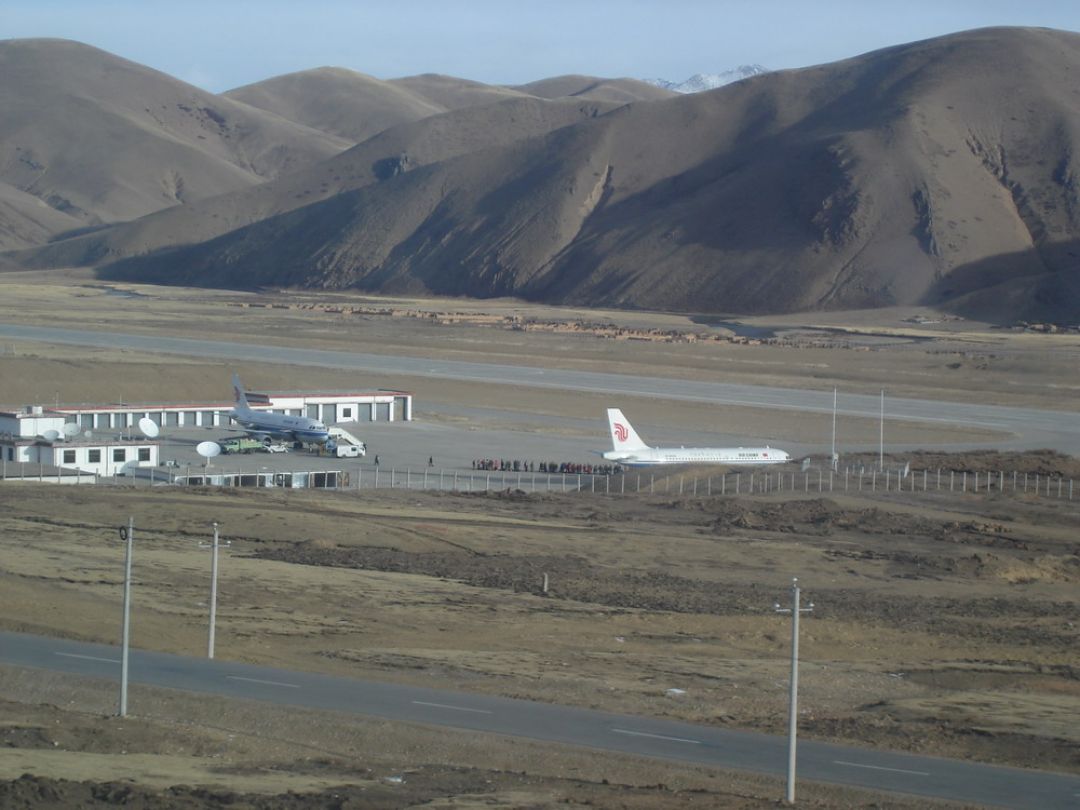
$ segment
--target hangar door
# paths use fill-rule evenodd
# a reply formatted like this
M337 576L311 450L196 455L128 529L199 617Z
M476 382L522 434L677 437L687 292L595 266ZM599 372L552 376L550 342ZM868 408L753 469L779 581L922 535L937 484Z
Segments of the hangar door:
M379 421L389 421L391 417L391 413L392 403L376 403L376 419Z

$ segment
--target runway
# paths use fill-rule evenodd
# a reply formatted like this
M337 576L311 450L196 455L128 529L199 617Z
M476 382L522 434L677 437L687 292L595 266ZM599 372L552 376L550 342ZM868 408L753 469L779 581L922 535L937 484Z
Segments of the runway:
M771 387L743 384L633 376L607 373L434 359L168 337L145 336L106 331L79 330L0 324L0 338L231 360L303 365L394 375L406 375L519 386L637 396L827 414L832 411L832 391ZM886 401L886 418L967 427L979 427L1012 435L997 444L998 449L1019 450L1049 448L1080 456L1080 413L993 405L888 397ZM874 419L879 418L880 400L874 395L840 394L839 414Z
M786 767L787 741L784 737L503 698L336 677L207 659L131 650L130 683L307 708L385 718L389 720L485 732L782 776ZM800 779L1003 807L1048 810L1075 808L1080 800L1080 776L1008 768L800 740L798 770ZM0 632L0 663L107 679L118 679L120 651L115 647L20 634ZM134 688L128 696L132 714L139 714L139 692Z

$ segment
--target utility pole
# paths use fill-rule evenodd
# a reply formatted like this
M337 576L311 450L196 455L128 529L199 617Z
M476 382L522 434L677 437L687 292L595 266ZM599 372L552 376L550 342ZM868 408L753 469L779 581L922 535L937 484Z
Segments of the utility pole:
M814 606L812 602L805 608L800 608L800 591L797 578L793 578L791 608L782 608L778 602L773 606L776 613L792 613L791 669L789 703L789 733L786 802L794 805L795 799L796 766L798 673L799 625L800 612L811 612Z
M215 652L216 613L218 566L218 551L220 547L219 538L219 523L215 520L212 524L213 528L213 540L211 545L200 544L200 548L211 548L211 585L209 605L208 658L213 660ZM226 542L226 546L231 544Z
M209 614L208 649L208 658L213 659L214 655L215 637L217 591L218 559L218 543L219 539L217 522L213 522L213 539L211 573L211 590Z
M126 541L125 575L123 597L122 644L120 696L118 715L124 717L127 713L127 694L129 663L130 620L131 578L134 531L133 522L133 517L129 517L129 523L127 527L121 527L119 531L121 539Z
M836 430L837 408L837 389L834 385L834 397L832 417L832 427L831 460L831 465L834 472L837 468L838 458L836 451Z
M883 460L884 454L883 450L884 444L884 410L885 408L884 389L881 390L880 411L879 456L879 470L883 470Z

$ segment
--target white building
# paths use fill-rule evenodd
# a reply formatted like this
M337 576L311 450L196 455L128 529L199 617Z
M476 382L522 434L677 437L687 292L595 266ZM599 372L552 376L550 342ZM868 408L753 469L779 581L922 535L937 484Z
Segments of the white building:
M32 473L35 465L39 470L46 467L76 470L102 476L122 474L132 467L157 467L160 459L160 444L145 437L129 437L85 436L77 433L73 436L65 436L65 426L72 423L70 416L60 411L46 409L40 406L31 406L17 412L0 412L0 468L4 476L20 474Z
M247 396L251 408L281 414L315 418L327 424L350 422L412 420L412 395L406 392L388 391L361 393L279 392L249 392ZM53 411L78 424L85 431L118 430L136 426L141 418L148 418L160 427L227 427L231 425L229 415L234 403L209 403L122 404L71 406L57 406Z

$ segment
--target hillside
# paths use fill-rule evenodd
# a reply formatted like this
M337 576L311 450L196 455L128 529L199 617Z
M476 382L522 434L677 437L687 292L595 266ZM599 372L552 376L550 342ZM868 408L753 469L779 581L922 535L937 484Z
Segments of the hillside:
M676 92L642 81L633 79L605 79L591 76L571 75L564 75L513 87L514 90L543 98L553 99L567 97L571 97L624 104L639 101L646 101L672 97Z
M727 312L788 311L933 302L990 318L1077 318L1080 217L1076 163L1080 120L1074 81L1080 73L1080 35L1037 29L987 29L901 46L810 69L770 73L710 92L628 106L536 138L434 163L181 250L117 263L106 269L107 276L218 285L293 284L481 296L509 294L579 304Z
M165 75L82 44L61 40L0 40L0 107L0 182L43 203L39 206L10 202L14 192L4 194L4 205L16 205L27 220L21 228L1 216L0 235L7 247L19 247L73 226L90 226L130 219L159 209L247 187L330 156L349 146L347 142L200 90Z
M359 143L390 127L446 112L445 108L404 87L356 72L340 68L325 67L276 77L229 91L224 96L276 114L286 119Z
M387 129L440 114L535 98L551 100L570 98L613 105L672 97L674 92L634 79L607 79L585 76L560 76L514 87L498 87L451 77L431 74L390 80L383 80L341 68L325 67L276 77L229 91L225 96L309 127L360 143Z
M392 127L358 145L323 162L254 187L167 209L141 218L11 255L26 267L86 266L106 258L146 254L175 245L203 242L249 224L376 183L385 182L402 173L462 155L486 151L605 114L620 105L565 99L548 101L525 95L485 106L464 108Z

